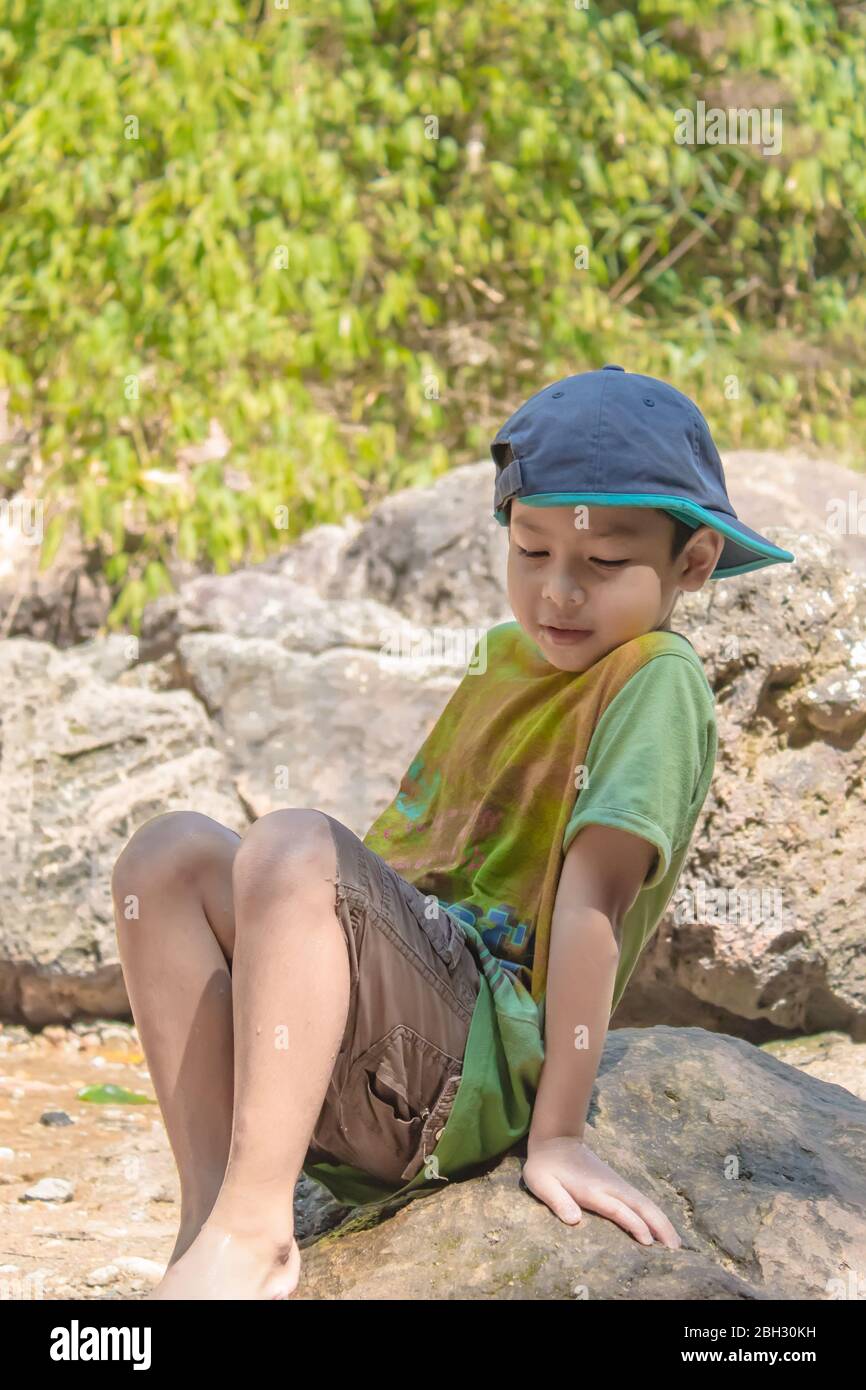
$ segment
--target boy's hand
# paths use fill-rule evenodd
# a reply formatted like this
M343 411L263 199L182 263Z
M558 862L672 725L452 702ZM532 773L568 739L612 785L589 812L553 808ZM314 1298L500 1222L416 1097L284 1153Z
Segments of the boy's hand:
M570 1136L541 1140L535 1143L523 1166L522 1175L525 1186L567 1224L575 1224L581 1220L580 1205L612 1220L644 1244L652 1244L654 1236L663 1244L673 1249L679 1248L682 1242L673 1225L657 1206L588 1149L582 1141Z

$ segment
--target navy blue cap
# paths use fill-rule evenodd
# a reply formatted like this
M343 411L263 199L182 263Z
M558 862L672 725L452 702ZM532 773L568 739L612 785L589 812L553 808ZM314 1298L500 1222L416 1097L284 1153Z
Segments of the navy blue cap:
M496 467L494 516L501 525L508 526L507 504L514 498L533 507L570 505L650 507L663 510L693 526L707 525L724 536L724 545L710 579L729 577L773 564L794 561L796 557L739 520L728 497L721 460L703 415L689 398L665 382L609 364L601 369L573 375L547 386L527 400L500 429L490 447Z

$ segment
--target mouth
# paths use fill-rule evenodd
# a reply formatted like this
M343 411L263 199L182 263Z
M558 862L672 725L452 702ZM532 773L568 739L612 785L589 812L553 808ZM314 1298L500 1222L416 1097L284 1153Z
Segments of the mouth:
M591 635L591 630L571 627L567 628L545 625L541 625L541 633L554 643L572 644L580 641Z

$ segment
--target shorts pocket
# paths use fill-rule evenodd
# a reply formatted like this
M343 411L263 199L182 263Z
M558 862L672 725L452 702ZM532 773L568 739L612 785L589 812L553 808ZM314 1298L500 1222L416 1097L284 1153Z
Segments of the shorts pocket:
M405 1172L421 1167L420 1153L426 1123L451 1071L459 1062L402 1023L396 1026L358 1057L351 1067L340 1100L340 1127L351 1147L356 1165L372 1175L391 1181L403 1181Z

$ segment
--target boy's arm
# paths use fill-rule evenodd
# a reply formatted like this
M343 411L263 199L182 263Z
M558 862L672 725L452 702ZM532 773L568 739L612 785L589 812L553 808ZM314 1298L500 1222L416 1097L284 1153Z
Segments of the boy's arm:
M617 828L592 824L579 831L565 855L553 911L546 988L545 1023L545 1055L527 1142L527 1157L539 1141L568 1136L582 1140L592 1091L608 1027L619 954L619 938L622 920L634 901L655 859L656 849L649 841Z

